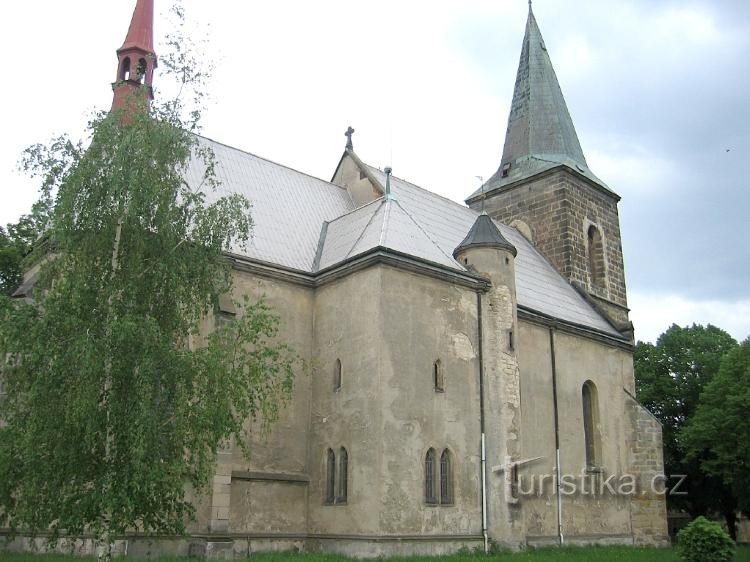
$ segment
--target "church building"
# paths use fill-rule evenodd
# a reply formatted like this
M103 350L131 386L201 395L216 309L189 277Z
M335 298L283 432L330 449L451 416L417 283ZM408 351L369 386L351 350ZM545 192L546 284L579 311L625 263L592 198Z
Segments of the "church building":
M252 203L253 237L246 249L232 252L235 296L264 297L281 319L280 337L315 367L313 374L296 378L292 399L268 434L253 436L249 461L235 445L220 450L211 493L198 500L198 517L187 538L156 539L160 552L224 558L271 550L338 552L363 557L397 554L437 554L496 545L515 549L555 544L667 544L661 426L635 399L633 326L629 321L618 211L619 196L589 169L534 14L530 7L502 157L496 173L461 205L370 165L355 150L350 127L341 160L332 162L330 182L203 137L200 141L215 152L220 195L240 193ZM114 107L134 88L152 85L156 60L153 45L153 0L138 0L126 41L120 50ZM129 554L142 554L154 544L135 535L122 538ZM238 314L228 300L206 324ZM188 171L189 182L198 182L203 173L197 160Z

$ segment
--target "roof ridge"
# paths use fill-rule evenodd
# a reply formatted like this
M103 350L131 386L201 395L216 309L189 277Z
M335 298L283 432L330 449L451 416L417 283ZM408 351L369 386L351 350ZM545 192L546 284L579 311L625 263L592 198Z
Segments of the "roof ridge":
M380 197L347 212L334 218L327 222L331 223L352 214L361 210L369 206L383 201L385 197Z
M351 254L354 250L363 237L365 233L373 222L374 219L380 209L380 206L385 203L385 199L380 200L381 205L377 207L370 217L370 218L351 247L345 255L344 259L349 258Z
M194 133L196 137L200 138L233 150L259 159L269 163L308 177L310 178L345 191L349 191L346 188L303 171L299 170L251 152L247 150L236 147L214 139L202 134Z
M442 248L429 234L425 229L412 215L412 214L403 207L397 199L395 202L407 216L416 226L430 242L441 253L448 258L449 261L453 262L459 266L462 270L466 270L454 257L447 254Z
M312 271L314 272L318 271L325 243L327 236L328 227L330 223L329 221L324 221L321 227L321 231L316 252L315 257L313 261Z
M474 213L478 216L480 213L461 203L423 187L401 177L391 174L391 178L404 182L417 189L448 202L460 208ZM369 164L364 164L370 168L378 171L384 173L383 171Z

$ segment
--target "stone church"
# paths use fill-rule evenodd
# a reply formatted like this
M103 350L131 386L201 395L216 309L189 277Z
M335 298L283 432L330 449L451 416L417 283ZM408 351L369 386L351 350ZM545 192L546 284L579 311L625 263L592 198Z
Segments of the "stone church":
M253 437L250 461L232 446L220 450L211 495L199 499L198 516L189 538L158 540L161 551L217 557L243 556L262 550L334 551L363 557L404 553L443 553L495 544L512 548L559 544L665 544L667 534L665 502L659 476L663 468L660 423L635 400L632 326L629 322L618 210L619 196L589 169L534 14L529 10L503 152L497 172L461 205L366 163L354 150L351 128L344 151L328 182L210 139L200 139L216 153L220 195L240 192L251 201L255 230L247 250L232 253L236 295L264 296L281 318L281 338L317 367L312 375L297 377L292 400L268 435ZM153 49L153 0L138 0L127 39L120 51L114 106L131 88L152 85L156 60ZM151 547L134 535L124 542L132 555ZM216 316L230 318L238 312L226 301ZM202 171L196 162L187 180L198 182Z

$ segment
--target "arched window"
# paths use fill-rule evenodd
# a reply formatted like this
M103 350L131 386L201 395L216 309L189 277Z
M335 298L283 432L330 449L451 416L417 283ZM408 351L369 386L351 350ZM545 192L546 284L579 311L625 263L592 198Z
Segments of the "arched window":
M334 392L337 392L341 390L342 382L342 367L341 360L337 359L334 366L334 371L333 382Z
M339 467L339 485L338 496L336 500L337 503L346 503L348 494L348 451L342 446L340 450Z
M327 504L331 504L335 503L336 463L335 454L333 450L329 448L327 452L326 488L326 498L325 500Z
M435 474L436 470L436 454L434 449L430 448L427 452L425 456L424 468L425 472L425 502L428 504L436 504L437 500Z
M126 57L122 61L118 78L119 81L124 81L130 79L130 58Z
M147 63L145 58L141 58L138 62L136 79L143 84L147 69Z
M452 470L451 455L449 449L444 449L440 458L440 503L443 505L449 505L453 503L452 484Z
M434 388L435 392L444 392L445 390L444 375L441 360L434 361L433 370L433 376Z
M601 461L600 456L600 447L598 435L598 404L596 388L593 382L587 381L582 388L582 400L583 422L585 449L585 458L587 467L597 467Z
M587 232L588 242L588 249L589 271L592 284L602 288L605 288L605 272L604 253L603 240L599 230L595 225L590 225Z

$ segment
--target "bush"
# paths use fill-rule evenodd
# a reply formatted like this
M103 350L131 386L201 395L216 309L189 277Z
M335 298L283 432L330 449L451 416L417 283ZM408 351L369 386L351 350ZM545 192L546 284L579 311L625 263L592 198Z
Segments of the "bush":
M686 562L730 562L734 557L736 547L734 542L718 523L710 521L703 517L698 517L689 524L677 534L677 540L682 560Z

